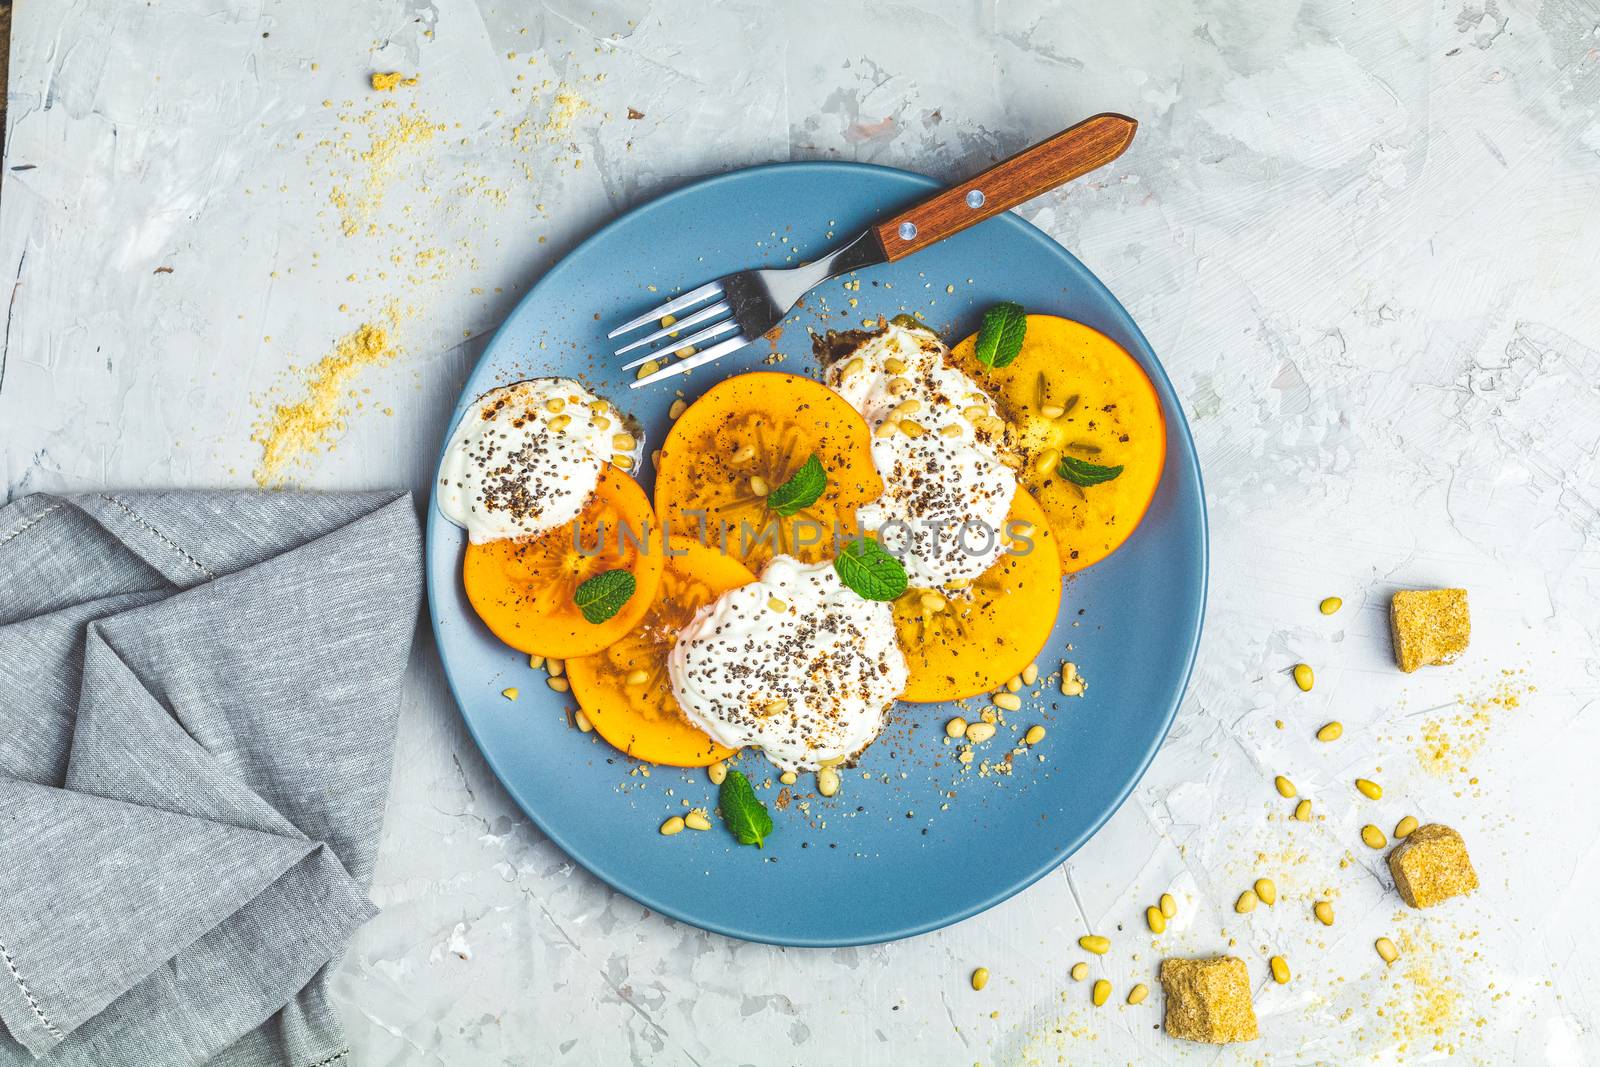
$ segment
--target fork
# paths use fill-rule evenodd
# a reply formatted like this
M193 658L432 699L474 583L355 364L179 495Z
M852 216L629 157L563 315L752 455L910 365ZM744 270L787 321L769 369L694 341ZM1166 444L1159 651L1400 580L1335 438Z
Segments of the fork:
M971 179L948 188L864 232L826 256L793 268L739 270L672 298L611 330L607 337L612 340L655 322L659 328L616 349L617 356L644 350L623 369L639 367L691 347L694 352L632 382L633 389L693 370L752 343L777 325L809 290L831 278L881 263L897 261L1114 160L1126 150L1136 132L1137 121L1119 114L1103 113L1091 117L1003 161Z

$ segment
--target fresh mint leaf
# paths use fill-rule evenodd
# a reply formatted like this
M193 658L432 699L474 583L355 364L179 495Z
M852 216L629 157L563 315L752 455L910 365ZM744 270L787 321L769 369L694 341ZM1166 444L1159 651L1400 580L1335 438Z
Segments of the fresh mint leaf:
M834 567L842 583L868 601L892 601L905 592L908 584L907 573L899 560L874 540L861 538L846 545L834 562Z
M719 793L719 806L723 820L740 844L763 847L764 838L773 832L773 821L767 808L756 794L752 785L741 771L730 769L721 785Z
M782 517L788 517L813 504L819 499L827 484L826 472L817 454L812 454L806 462L787 480L772 490L766 497L766 505L769 510Z
M636 580L629 571L618 569L604 572L587 579L578 586L574 594L574 601L588 622L597 625L614 617L633 595L636 589Z
M975 355L978 362L991 369L1002 369L1014 361L1021 350L1027 327L1026 313L1021 305L1009 301L994 305L985 313L975 346Z
M1095 464L1070 456L1064 456L1059 463L1058 472L1061 477L1072 483L1081 487L1089 487L1108 482L1118 477L1124 470L1123 465L1107 466Z

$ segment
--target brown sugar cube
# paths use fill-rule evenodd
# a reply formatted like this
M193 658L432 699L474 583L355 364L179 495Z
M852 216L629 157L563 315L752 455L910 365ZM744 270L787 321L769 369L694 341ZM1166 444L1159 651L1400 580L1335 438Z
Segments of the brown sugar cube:
M1158 975L1165 994L1165 1030L1171 1037L1212 1044L1252 1041L1259 1037L1257 1021L1253 1011L1251 987L1247 967L1241 959L1229 956L1202 959L1169 958L1162 961Z
M1428 590L1408 590L1396 592L1391 601L1391 626L1396 662L1402 671L1409 673L1422 666L1449 663L1468 647L1471 629L1466 590L1457 588Z
M1412 908L1426 908L1478 888L1479 882L1460 833L1442 824L1427 824L1417 828L1389 853L1388 862L1396 887L1405 903Z

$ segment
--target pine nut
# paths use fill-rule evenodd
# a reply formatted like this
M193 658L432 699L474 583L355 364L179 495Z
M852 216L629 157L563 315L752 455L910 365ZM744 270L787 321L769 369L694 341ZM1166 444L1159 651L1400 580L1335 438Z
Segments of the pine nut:
M780 782L785 785L794 785L797 781L797 774L791 770L780 775Z
M545 409L553 414L558 414L562 412L566 405L566 401L561 397L548 399L544 404Z
M993 695L992 700L995 706L1007 711L1018 711L1021 707L1021 699L1014 693L1005 692Z
M901 402L894 410L894 416L903 416L913 414L920 412L922 405L921 401L916 398L910 398Z
M752 476L749 480L749 486L753 494L760 497L765 497L770 493L770 488L765 479L759 476Z
M946 599L937 593L927 592L920 597L920 605L924 612L931 614L935 614L944 610L948 605Z
M1142 983L1138 983L1132 987L1128 994L1127 1001L1128 1005L1137 1005L1143 1002L1149 996L1149 989L1147 985Z
M1311 803L1309 799L1301 799L1296 807L1292 816L1297 820L1303 822L1309 822L1311 815Z
M1297 794L1296 788L1292 782L1282 775L1277 775L1274 780L1274 784L1276 789L1281 796L1285 798L1294 798Z
M1024 742L1031 747L1042 742L1046 735L1046 731L1044 727L1036 724L1028 729L1024 737Z
M1273 979L1278 985L1286 984L1290 981L1291 973L1286 961L1283 956L1272 956L1269 961L1269 965Z
M545 663L545 656L530 655L529 660L529 667L535 670L543 668Z
M1236 900L1234 907L1235 913L1244 914L1254 911L1259 898L1253 889L1246 889Z
M1309 691L1313 688L1314 680L1314 674L1312 669L1308 664L1301 663L1294 666L1292 673L1296 685L1303 691Z
M1023 684L1020 674L1007 679L1004 685L1005 689L1012 693L1020 692Z
M959 425L954 423L948 423L940 427L940 434L947 437L956 437L961 435L962 431Z
M769 598L767 605L770 610L779 613L785 612L788 606L785 601L774 596Z
M894 377L887 384L885 388L891 396L898 396L907 391L910 387L910 382L904 378Z
M550 676L555 677L559 677L564 673L565 665L563 660L552 658L546 660L545 668Z
M1270 907L1276 904L1277 895L1275 883L1269 878L1264 877L1256 880L1253 887L1256 895L1260 901Z
M612 445L614 451L627 453L634 449L636 444L635 440L631 435L623 433L613 434Z
M753 445L746 445L737 449L730 458L731 462L738 463L743 463L748 462L755 457L755 450Z
M1360 835L1363 842L1372 849L1381 849L1386 846L1387 840L1381 830L1373 824L1367 824L1361 828Z
M1175 917L1177 913L1177 904L1175 899L1171 893L1162 893L1159 902L1160 910L1164 917L1169 919Z
M664 836L670 836L675 835L683 831L686 825L684 818L677 816L673 816L664 821L659 828L659 832Z
M669 409L669 418L675 420L682 416L689 406L684 399L679 398L674 400Z
M863 358L859 357L854 357L846 364L841 372L841 376L852 375L861 372L866 367Z
M678 322L676 315L669 314L662 317L659 324L661 328L669 328Z
M1037 680L1039 673L1039 669L1037 663L1031 663L1023 669L1020 677L1024 685L1029 686L1033 685Z
M900 429L906 436L914 438L922 436L925 432L925 428L919 423L910 419L903 419L899 425Z
M1330 901L1320 900L1313 905L1313 912L1318 921L1325 926L1332 926L1334 922L1334 911Z
M1045 405L1039 408L1039 414L1046 419L1055 419L1059 418L1065 413L1065 409L1058 405Z
M570 683L564 677L552 677L547 679L546 684L551 690L562 693L570 692Z
M709 765L706 769L708 778L712 784L720 786L725 779L728 767L724 761L718 761Z
M1050 474L1060 462L1060 452L1054 449L1046 449L1035 458L1033 466L1036 473L1042 475Z
M1379 937L1374 944L1374 948L1386 964L1392 964L1399 958L1399 952L1393 941L1386 937Z
M634 459L631 454L621 453L616 453L611 460L612 464L618 468L625 471L631 471L634 464Z
M1112 988L1111 983L1105 979L1097 979L1094 984L1092 990L1092 1003L1097 1007L1102 1006L1108 1001Z
M1375 782L1362 778L1355 781L1355 787L1365 797L1375 800L1381 799L1383 795L1383 788Z
M638 367L636 374L636 379L641 379L660 370L660 363L654 359Z
M1331 742L1337 740L1342 736L1343 728L1341 723L1337 721L1331 721L1320 728L1316 733L1316 738L1322 742Z
M706 813L696 808L683 817L684 823L687 828L699 831L708 831L712 826Z
M1393 836L1397 839L1404 839L1417 829L1419 822L1414 816L1406 816L1401 819L1394 829Z
M982 721L971 723L966 727L965 734L967 740L975 744L981 744L991 739L995 733L995 725Z
M951 719L945 724L945 732L947 737L956 738L963 736L969 725L965 719L959 716Z
M884 360L883 368L886 372L892 375L896 375L904 373L907 367L904 361L895 357L890 357Z
M768 702L764 705L762 710L765 715L775 715L780 714L788 710L788 701L782 697Z
M970 422L977 423L981 420L985 419L989 416L989 412L987 408L981 405L975 405L962 409L962 415Z
M566 428L571 422L571 415L562 414L556 416L549 420L548 427L551 431L560 431Z
M1069 973L1073 980L1081 982L1087 978L1089 967L1087 962L1080 961L1073 965Z
M600 415L596 415L592 420L592 424L595 429L602 430L610 429L611 423L610 419Z
M1335 596L1330 596L1322 600L1319 604L1319 611L1325 615L1330 615L1336 613L1342 606L1342 598Z
M625 685L633 687L644 685L649 680L649 673L643 669L636 669L629 672L625 678Z
M510 687L502 690L502 696L509 701L515 701L519 695L519 689L515 687Z
M840 787L840 776L835 768L825 765L816 772L818 792L825 797L832 797L837 793Z
M976 991L980 991L984 989L988 982L990 975L989 970L985 967L978 967L972 972L970 980L972 988Z
M1086 951L1099 955L1105 955L1111 946L1110 940L1106 937L1099 935L1083 935L1078 940L1078 945Z
M1159 907L1151 906L1146 909L1146 917L1147 925L1151 932L1158 935L1164 932L1166 928L1166 918Z
M875 436L881 438L888 438L893 436L897 432L898 426L894 421L884 420L874 432Z
M591 721L584 710L578 709L574 714L574 723L581 733L587 734L593 732L594 728Z

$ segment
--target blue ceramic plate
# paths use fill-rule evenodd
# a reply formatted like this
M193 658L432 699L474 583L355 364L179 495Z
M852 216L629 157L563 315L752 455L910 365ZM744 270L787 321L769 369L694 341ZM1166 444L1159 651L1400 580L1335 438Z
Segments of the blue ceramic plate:
M1080 847L1127 797L1169 729L1195 658L1206 588L1208 538L1195 449L1171 383L1127 312L1086 268L1042 232L1012 214L1004 214L897 264L860 272L858 292L827 282L784 322L781 335L666 384L631 391L604 335L607 328L693 285L742 267L783 265L814 256L936 187L927 177L880 167L840 163L801 163L750 168L693 184L635 210L588 239L539 281L500 328L466 386L456 412L490 387L531 376L574 375L643 421L651 449L662 441L676 387L693 399L724 377L763 366L816 376L807 329L851 328L868 318L918 311L952 343L972 330L985 308L1004 299L1081 321L1109 335L1134 354L1154 380L1165 409L1169 437L1166 469L1153 505L1132 538L1112 557L1069 581L1059 624L1038 661L1047 673L1070 658L1090 684L1085 696L1067 700L1050 686L1012 724L1045 723L1049 739L1002 775L962 771L942 731L955 706L903 705L833 799L815 797L807 774L781 811L775 770L748 753L740 762L772 807L777 829L763 850L738 846L722 827L664 838L656 827L689 803L714 809L716 793L703 771L653 767L646 778L627 757L569 725L570 699L548 689L524 656L494 640L467 604L459 576L466 536L429 507L426 565L433 625L451 689L488 762L517 802L551 839L595 875L649 908L696 926L738 938L795 946L837 946L889 941L936 929L993 906L1040 878ZM996 762L1009 750L1007 730L985 747ZM509 685L521 688L514 703L500 694Z

